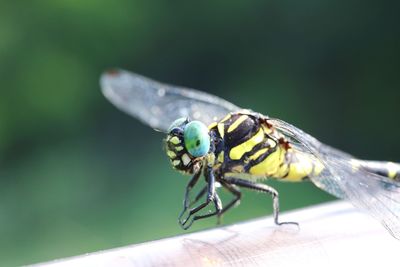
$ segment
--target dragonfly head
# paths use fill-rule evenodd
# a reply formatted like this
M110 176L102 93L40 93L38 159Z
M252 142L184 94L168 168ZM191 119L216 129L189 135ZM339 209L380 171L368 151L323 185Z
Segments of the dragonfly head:
M190 121L186 118L180 118L173 122L168 130L168 134L166 140L166 152L174 168L185 173L192 173L196 172L200 169L202 160L208 153L210 149L210 137L208 129L201 121Z

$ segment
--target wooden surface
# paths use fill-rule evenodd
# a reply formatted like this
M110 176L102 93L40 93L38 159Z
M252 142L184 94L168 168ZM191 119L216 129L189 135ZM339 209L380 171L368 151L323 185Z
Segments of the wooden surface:
M377 221L362 213L357 211L348 203L337 201L282 214L281 221L296 221L300 223L300 229L293 225L275 226L271 217L267 217L237 224L150 242L59 260L37 265L49 267L80 266L141 266L237 266L316 266L320 267L331 266L400 266L400 241L393 238L386 231Z

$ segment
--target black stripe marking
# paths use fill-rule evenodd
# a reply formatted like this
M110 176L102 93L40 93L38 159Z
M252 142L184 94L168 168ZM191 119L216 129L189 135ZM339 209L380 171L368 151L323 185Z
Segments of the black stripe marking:
M273 153L277 151L277 146L274 147L268 150L263 154L258 157L257 159L249 161L251 162L245 166L245 170L247 173L250 169L250 168L260 163Z
M253 118L249 116L246 120L241 123L236 129L229 133L227 131L230 125L234 123L239 117L244 116L242 115L236 115L238 116L233 115L232 118L225 123L225 129L224 138L226 141L227 147L232 148L237 146L245 142L250 139L259 131L260 127L261 126L259 122Z

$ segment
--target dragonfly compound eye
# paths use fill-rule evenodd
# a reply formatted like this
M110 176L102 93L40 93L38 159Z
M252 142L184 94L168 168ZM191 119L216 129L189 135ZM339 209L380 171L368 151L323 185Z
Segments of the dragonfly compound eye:
M202 122L198 121L192 121L187 124L184 129L184 143L187 150L193 157L201 157L207 154L209 150L210 146L210 138L209 134L208 129Z

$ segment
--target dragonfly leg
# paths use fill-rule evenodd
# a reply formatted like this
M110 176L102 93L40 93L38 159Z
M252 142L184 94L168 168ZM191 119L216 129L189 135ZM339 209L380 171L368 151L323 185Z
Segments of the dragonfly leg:
M205 186L200 190L196 196L193 201L190 202L189 207L191 207L196 203L204 196L207 191L207 185Z
M179 222L181 222L184 215L188 210L190 208L196 203L206 194L207 190L207 185L206 185L199 191L193 201L191 201L189 205L184 207L184 208L180 214L178 218ZM190 200L187 200L187 204L189 201Z
M201 174L201 171L195 173L194 176L193 176L186 187L186 189L184 199L184 203L183 205L184 207L178 218L179 221L181 221L181 219L188 209L192 203L190 203L190 192L194 186L195 186L199 179ZM196 198L200 196L198 194Z
M207 197L205 202L201 204L194 208L190 209L187 217L182 220L183 215L189 207L188 201L187 200L184 212L179 216L179 222L182 228L186 230L191 226L194 221L200 219L209 217L220 213L222 209L222 204L220 199L216 193L215 182L215 177L210 166L205 171L205 175L207 179ZM190 218L195 214L209 205L210 202L213 202L215 206L215 211L211 213L203 215L195 216L189 221Z
M280 222L279 219L279 195L277 191L273 188L272 187L265 184L256 183L249 181L241 179L235 178L225 178L225 180L229 183L236 185L240 187L246 188L257 191L269 194L272 198L273 202L273 212L274 220L275 224L279 225L288 224L293 224L298 225L298 223L296 222Z
M186 225L181 226L186 230L193 224L193 222L197 220L206 218L211 217L216 215L219 216L222 210L222 203L218 195L216 193L213 200L215 207L215 211L207 214L202 215L198 215L194 216L192 220Z
M218 224L220 224L221 223L222 215L231 208L233 207L240 201L241 197L241 193L239 189L234 185L226 182L224 180L220 180L221 185L234 195L234 198L224 207L223 208L218 216Z

